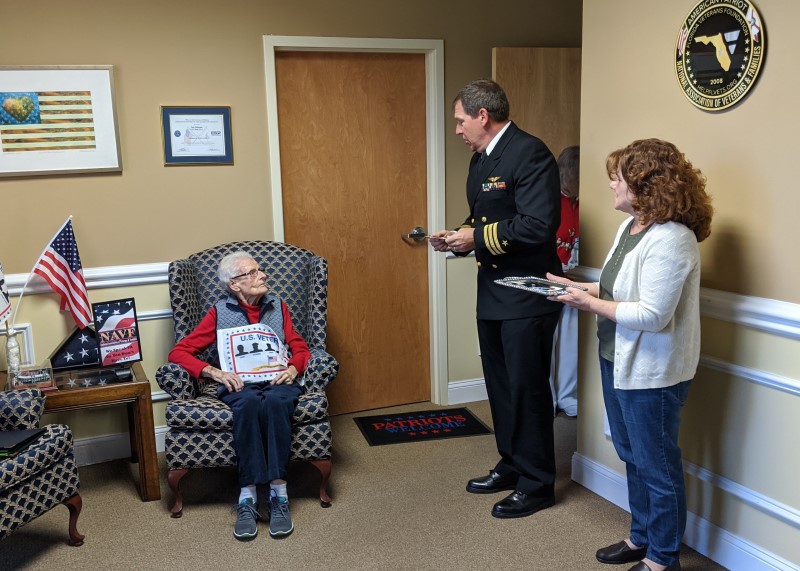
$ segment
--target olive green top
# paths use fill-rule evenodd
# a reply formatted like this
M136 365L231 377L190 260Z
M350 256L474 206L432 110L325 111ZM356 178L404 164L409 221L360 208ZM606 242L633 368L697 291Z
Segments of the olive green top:
M614 301L613 290L622 262L627 254L635 248L652 225L633 235L629 234L634 221L633 218L623 233L612 256L602 269L599 285L599 299ZM600 354L603 358L612 362L614 361L615 344L616 322L604 317L598 316L597 320L599 345Z

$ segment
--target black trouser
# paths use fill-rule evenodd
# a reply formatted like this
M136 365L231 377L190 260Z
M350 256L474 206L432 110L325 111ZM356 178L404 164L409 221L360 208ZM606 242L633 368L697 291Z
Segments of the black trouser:
M552 497L554 493L555 471L552 394L549 380L553 335L561 312L555 312L535 317L507 320L477 320L482 362L495 431L497 448L501 458L494 470L502 476L519 475L516 490L539 497Z
M238 473L240 486L267 484L274 480L286 478L290 451L292 430L291 426L293 413L303 387L295 383L289 384L271 385L267 382L245 384L241 392L230 392L222 385L218 385L217 396L230 407L233 413L233 446L238 458Z

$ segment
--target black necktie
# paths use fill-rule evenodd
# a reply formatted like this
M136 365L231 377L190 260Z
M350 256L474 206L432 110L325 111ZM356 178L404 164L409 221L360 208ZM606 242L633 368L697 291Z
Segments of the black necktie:
M482 153L479 158L478 164L479 168L482 168L485 162L486 157L486 153Z

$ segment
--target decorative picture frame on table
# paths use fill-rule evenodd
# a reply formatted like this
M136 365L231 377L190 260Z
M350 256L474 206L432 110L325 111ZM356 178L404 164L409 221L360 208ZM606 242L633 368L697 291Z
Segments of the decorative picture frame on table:
M161 106L162 136L165 166L184 165L233 165L233 156L230 107L182 106Z
M93 314L101 367L116 367L123 366L142 360L138 322L134 298L125 298L104 302L92 303Z
M120 172L122 166L114 92L113 65L95 66L0 66L0 177L18 177L36 175L75 174L102 172Z

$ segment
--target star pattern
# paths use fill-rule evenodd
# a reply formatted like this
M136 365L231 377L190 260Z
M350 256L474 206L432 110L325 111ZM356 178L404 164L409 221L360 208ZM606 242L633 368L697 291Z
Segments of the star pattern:
M50 357L54 369L62 369L95 364L99 363L99 351L94 330L90 328L86 328L81 330L76 329L67 339Z

